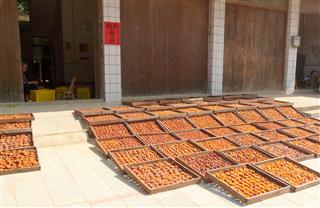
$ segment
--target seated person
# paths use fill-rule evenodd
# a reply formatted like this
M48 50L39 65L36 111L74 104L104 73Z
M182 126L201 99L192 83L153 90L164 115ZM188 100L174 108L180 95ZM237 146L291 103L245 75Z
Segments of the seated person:
M26 102L28 102L30 99L30 94L31 90L30 85L32 84L37 85L38 83L38 81L29 81L27 77L26 73L28 69L28 64L24 63L22 65L23 79L23 83L24 97Z

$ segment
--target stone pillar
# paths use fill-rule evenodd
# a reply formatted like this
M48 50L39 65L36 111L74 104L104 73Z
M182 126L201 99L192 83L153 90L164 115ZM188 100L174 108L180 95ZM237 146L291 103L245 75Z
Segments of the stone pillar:
M298 49L291 46L291 37L294 36L298 36L299 34L299 26L300 4L300 0L289 0L288 5L287 25L286 42L285 54L284 71L284 80L283 87L285 91L286 94L291 94L294 92L295 86L296 71L297 53Z
M0 0L0 103L5 102L18 102L24 100L23 87L23 82L21 66L21 52L18 22L17 5L17 1L9 0Z
M223 74L224 52L224 38L225 16L225 0L210 0L209 5L209 25L208 48L208 93L211 95L218 95L222 94L223 82Z
M122 98L121 81L121 60L120 45L105 45L104 48L104 86L105 102L120 102ZM103 10L104 22L120 22L120 0L103 0Z

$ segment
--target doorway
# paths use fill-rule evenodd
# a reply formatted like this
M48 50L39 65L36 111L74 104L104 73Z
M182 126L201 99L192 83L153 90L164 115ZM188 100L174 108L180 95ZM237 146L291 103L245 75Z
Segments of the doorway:
M296 83L298 89L314 89L318 87L320 82L320 21L320 14L300 14L299 34L301 38L300 46L298 49L297 63L296 74Z
M284 56L286 24L286 12L278 9L268 8L270 9L257 8L257 5L248 6L232 4L226 4L225 27L224 69L223 82L223 92L239 92L266 91L281 90L283 77ZM286 1L277 1L280 3ZM283 7L287 8L285 4ZM264 3L262 1L258 3Z
M75 76L75 90L76 98L83 99L102 98L100 91L102 88L100 78L103 70L101 62L97 62L97 56L101 56L103 49L96 40L102 40L102 34L97 32L100 26L102 30L102 2L89 0L18 0L18 7L21 2L27 7L29 15L29 19L20 19L19 23L21 46L21 52L22 62L27 63L29 68L27 72L28 80L35 80L39 83L36 89L52 89L52 90L69 88L71 81ZM76 94L81 91L76 89L87 89L84 97Z

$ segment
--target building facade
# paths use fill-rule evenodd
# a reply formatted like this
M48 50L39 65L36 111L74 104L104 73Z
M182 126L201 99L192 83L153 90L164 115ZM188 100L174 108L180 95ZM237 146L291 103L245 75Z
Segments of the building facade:
M279 91L283 91L287 94L292 94L297 87L296 80L304 80L308 61L316 70L320 70L320 64L315 59L320 42L317 37L320 3L315 0L272 0L268 1L226 0L182 0L160 1L124 0L89 0L92 4L92 34L93 39L92 43L92 70L88 72L83 68L81 76L85 82L90 73L95 82L95 98L102 98L107 102L121 102L124 98L172 95L191 95L202 94L217 95L225 93ZM20 38L7 34L1 34L0 44L1 66L0 71L4 74L0 78L0 97L2 102L22 101L21 75L19 67L23 58L20 58ZM67 21L71 10L76 14L79 8L86 18L91 13L83 12L85 6L77 8L77 3L72 0L58 0L57 8L62 8L61 42L63 66L56 68L65 68L61 73L55 73L55 77L62 76L61 80L66 82L75 74L79 73L76 68L71 70L69 65L72 61L73 53L68 50L72 41L68 41L68 29L67 23L71 25L74 21ZM17 21L17 16L3 12L13 10L16 5L9 0L0 0L0 17L12 21ZM80 42L80 60L78 68L86 64L86 44ZM0 24L1 31L10 31L10 34L18 34L20 29L11 25L8 20L8 24ZM308 34L310 34L310 24L315 24L314 36L303 35L304 28L308 28ZM79 23L81 28L90 27L89 20L84 18L83 22ZM299 51L303 51L304 58L299 60ZM303 50L299 49L299 36L303 45ZM297 71L302 61L302 74ZM17 51L13 54L9 53L13 48ZM11 82L9 76L13 77L16 82ZM11 44L6 41L10 37ZM15 60L10 62L5 59Z

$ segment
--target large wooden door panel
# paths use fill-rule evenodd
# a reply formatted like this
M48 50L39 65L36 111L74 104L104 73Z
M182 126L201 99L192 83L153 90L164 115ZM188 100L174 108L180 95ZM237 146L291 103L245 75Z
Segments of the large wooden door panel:
M121 0L121 34L122 82L123 96L140 96L185 93L192 93L205 92L207 84L207 42L208 36L208 0Z
M235 91L280 90L282 85L283 72L285 27L285 13L283 12L262 9L252 8L227 4L226 8L225 37L224 64L224 91L227 92Z

